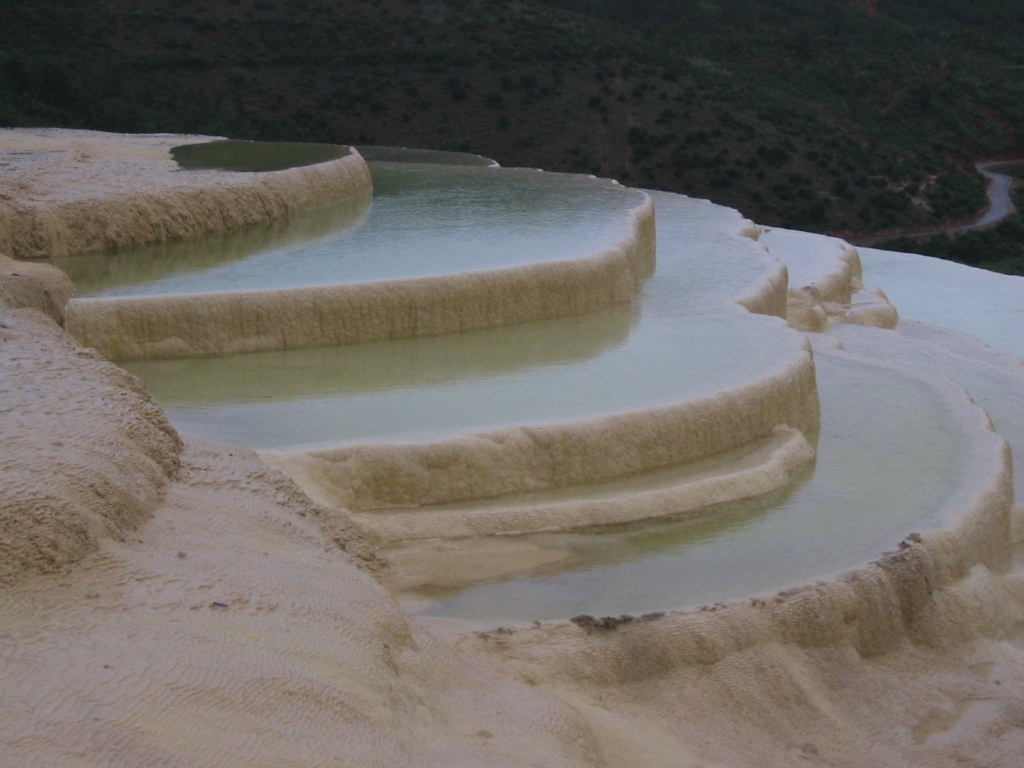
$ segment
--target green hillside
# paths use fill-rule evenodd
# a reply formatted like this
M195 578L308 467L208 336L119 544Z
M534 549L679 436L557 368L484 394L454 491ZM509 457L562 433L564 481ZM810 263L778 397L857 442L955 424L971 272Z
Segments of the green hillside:
M854 3L817 0L322 0L7 0L0 32L0 125L61 125L119 131L201 132L248 138L413 146L478 151L503 163L612 176L626 183L693 194L738 208L759 222L853 235L932 226L969 217L985 205L981 180L971 169L972 160L1024 156L1024 3L994 0L860 0Z

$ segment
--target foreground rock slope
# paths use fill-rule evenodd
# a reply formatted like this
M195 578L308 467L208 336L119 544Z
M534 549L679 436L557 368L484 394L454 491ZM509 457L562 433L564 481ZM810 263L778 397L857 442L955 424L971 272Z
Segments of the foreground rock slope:
M61 328L69 286L61 274L44 266L2 260L0 275L0 766L99 765L604 766L1014 766L1024 752L1024 578L1012 569L1012 490L1008 446L991 434L991 481L944 531L891 543L895 551L837 579L691 612L605 619L589 617L443 639L428 632L396 604L378 581L382 560L347 518L315 504L287 477L241 446L181 439L137 380L73 341ZM85 134L68 135L69 154L36 182L67 195ZM95 138L127 164L148 138ZM160 136L144 151L146 171L126 178L145 191L154 149L170 145ZM814 305L806 313L823 329L839 311ZM868 351L888 330L848 339ZM1015 375L1003 359L998 376Z

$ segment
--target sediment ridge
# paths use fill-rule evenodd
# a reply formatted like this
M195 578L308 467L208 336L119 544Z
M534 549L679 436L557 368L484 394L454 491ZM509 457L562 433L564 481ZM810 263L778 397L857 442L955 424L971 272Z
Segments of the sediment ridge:
M314 498L329 507L355 512L379 508L427 506L592 483L668 466L685 464L745 445L770 435L780 424L807 431L818 424L819 407L812 355L808 346L771 374L737 387L681 403L576 422L494 430L433 443L385 444L370 443L322 450L260 453L264 460L288 473Z
M180 171L168 153L172 145L210 141L209 137L132 136L122 137L83 131L0 131L0 149L21 153L26 168L15 170L2 186L16 189L0 206L0 247L17 259L43 258L200 235L266 221L303 208L312 207L367 192L372 184L368 167L358 152L325 163L260 174L218 171ZM36 189L34 179L44 175L50 164L60 165L60 189ZM137 188L128 188L125 170L139 182Z
M57 273L0 259L0 473L0 648L10 664L0 694L0 752L19 765L138 765L160 760L199 766L310 764L332 760L363 766L395 765L625 767L833 765L1013 766L1021 753L1024 691L1021 651L1009 643L1024 621L1024 578L1011 572L1010 506L1013 492L1008 447L961 392L991 470L942 531L911 535L870 565L820 582L693 611L630 617L587 617L440 640L408 617L367 571L375 556L356 531L303 497L289 480L237 445L182 442L138 381L78 345L60 329L68 283ZM772 431L779 422L807 428L816 418L813 362L809 352L786 367L772 386L704 403L709 413L735 423L717 434L693 416L694 449L628 437L638 426L612 420L558 435L545 427L521 429L512 436L536 482L554 482L683 458ZM459 498L492 487L467 466L462 444L404 447L399 452L409 471L394 493L381 487L396 464L383 445L342 454L325 471L354 507L406 499ZM510 465L492 475L515 490ZM338 486L347 471L367 487ZM582 445L587 463L563 454Z
M614 491L603 495L599 492L606 483L572 487L573 498L561 500L533 500L530 495L493 498L489 504L468 505L423 507L413 511L397 510L376 510L352 513L352 519L380 545L427 539L452 539L495 535L516 536L530 533L564 531L669 517L679 519L700 513L716 504L760 496L785 486L801 468L814 458L814 449L799 430L780 424L771 436L710 459L685 465L692 470L675 483L630 492ZM717 466L702 471L701 463ZM636 474L629 479L640 480Z
M827 765L845 765L850 756L876 764L939 766L962 752L946 742L918 750L929 714L971 695L1012 708L1024 679L1015 673L1006 650L1023 616L1024 579L1018 574L1005 575L1011 559L1010 519L1013 490L1009 445L992 431L987 415L959 389L964 412L973 410L974 432L984 438L981 450L991 469L946 527L931 533L913 533L874 562L831 579L689 611L610 617L587 616L461 635L458 647L488 654L615 731L637 721L649 756L642 765L673 765L670 744L682 742L697 747L701 757L733 765L787 766L797 753L819 756ZM971 655L961 662L964 647L1000 666L1002 679L968 681ZM702 735L710 716L719 714L750 739L727 742ZM969 765L1002 765L1000 746L982 741ZM950 683L945 696L924 693L942 677ZM876 700L881 691L904 690L899 703ZM999 685L1013 678L1016 694ZM976 723L965 728L977 740ZM940 386L957 395L948 380ZM953 727L955 718L935 731Z
M318 502L343 514L357 513L355 520L380 542L436 536L564 530L697 510L701 498L709 504L765 493L785 484L797 468L813 458L813 448L801 437L756 471L733 477L734 485L727 491L721 481L646 497L637 503L572 505L576 514L541 513L537 507L512 513L451 513L429 507L592 484L701 460L755 443L786 427L803 432L817 428L820 410L810 346L804 343L802 349L765 376L709 395L662 406L567 423L509 427L433 442L360 444L314 450L262 451L261 457L295 479ZM749 312L786 317L787 267L775 257L756 285L734 300ZM738 223L733 237L757 239L761 228L737 215ZM372 510L411 510L403 514L375 515Z
M832 237L803 232L773 228L764 231L761 241L795 271L788 293L785 317L790 326L801 331L823 332L833 323L858 324L893 329L898 321L898 313L881 289L863 285L862 267L858 251L850 244Z
M71 340L58 326L68 289L67 279L47 265L17 265L0 255L0 430L3 436L0 452L0 586L15 583L33 574L63 571L97 548L103 537L122 538L145 521L162 500L167 486L177 475L181 441L157 404L134 377Z
M788 267L778 258L776 268L761 281L752 292L735 298L736 303L752 313L777 316L785 319L787 315L787 303L789 279ZM759 242L763 229L749 220L745 220L738 230L737 235Z
M584 258L441 276L302 288L210 294L72 300L69 306L68 329L82 344L93 346L115 361L214 355L332 345L382 339L455 332L584 313L633 299L643 278L653 272L655 260L654 205L646 195L644 202L630 213L630 235L609 249Z

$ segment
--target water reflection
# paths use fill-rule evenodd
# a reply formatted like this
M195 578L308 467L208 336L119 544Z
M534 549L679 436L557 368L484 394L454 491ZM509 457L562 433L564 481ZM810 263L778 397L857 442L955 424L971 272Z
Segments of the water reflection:
M496 161L476 154L436 150L392 147L368 146L360 145L356 148L367 162L387 162L444 165L456 165L486 167L498 167Z
M242 403L252 401L284 401L301 398L321 398L400 389L406 390L497 378L520 370L578 363L599 355L625 342L638 317L634 308L629 304L613 306L587 315L526 323L499 330L487 329L454 334L387 340L331 347L277 351L212 358L142 361L123 365L145 381L158 401L178 407L191 404Z
M245 260L257 253L314 244L323 238L362 226L370 212L371 194L362 194L339 202L317 207L249 227L182 240L161 241L130 249L123 249L52 258L50 262L65 272L74 282L77 296L114 295L123 292L129 293L132 286L158 285L184 275L211 270L229 264Z
M335 226L314 212L307 214L325 227L303 240L295 225L281 224L283 231L295 231L297 236L234 245L234 235L213 236L213 255L200 257L208 238L183 246L191 260L181 258L173 269L163 265L167 255L177 253L172 246L160 246L85 257L77 256L55 262L74 276L79 296L108 296L222 292L334 284L454 273L584 257L611 247L632 233L631 211L644 202L643 194L603 180L529 170L375 162L371 164L374 186L374 202L356 228L340 218ZM305 222L307 213L292 218Z
M841 355L820 354L817 361L823 412L816 465L802 474L792 486L772 496L713 508L703 519L658 522L586 533L550 534L522 537L521 542L551 550L567 550L572 556L526 574L447 593L426 588L418 593L434 599L420 603L418 612L423 616L466 619L486 624L551 619L584 613L607 615L685 608L797 585L843 571L873 559L911 532L940 528L944 513L975 491L983 475L963 454L964 430L927 385L889 369L843 359Z
M144 380L177 428L187 434L239 442L254 448L284 448L371 440L418 441L514 425L569 421L679 402L743 384L778 368L780 355L788 360L801 353L796 335L780 335L778 323L768 318L745 319L740 313L700 316L685 324L661 317L633 319L630 309L614 308L602 313L442 337L426 337L328 349L213 359L135 363L124 366ZM303 383L301 371L296 375L287 370L293 360L311 361L313 370L325 360L326 367ZM568 337L588 340L589 349L554 343L562 328L576 328ZM447 368L429 352L433 349L457 350ZM285 368L257 373L261 360L280 361ZM202 386L208 379L203 369L212 370L209 390ZM545 352L545 337L553 343ZM218 392L224 399L208 397Z
M734 211L676 195L655 192L659 248L657 272L645 282L638 302L586 315L444 336L378 342L347 347L197 360L159 361L129 364L166 409L174 425L187 434L236 441L257 448L279 448L369 440L419 440L510 425L571 420L673 403L745 384L775 370L801 353L799 337L773 318L748 315L731 301L758 284L777 262L757 244L735 234L743 219ZM434 187L416 166L378 177L373 216L390 197L418 188L427 196ZM512 211L537 202L511 190L503 206ZM470 169L477 177L498 178L491 169ZM403 222L395 222L397 244L403 242ZM497 239L480 247L494 249L508 245Z
M170 154L182 170L222 170L234 172L270 172L326 162L344 157L350 153L350 147L343 145L309 143L226 140L184 145L171 148Z

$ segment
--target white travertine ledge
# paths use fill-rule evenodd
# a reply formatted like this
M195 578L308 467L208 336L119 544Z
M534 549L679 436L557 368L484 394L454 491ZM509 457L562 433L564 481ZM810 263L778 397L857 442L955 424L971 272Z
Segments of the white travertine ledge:
M655 268L654 206L646 195L643 203L631 212L630 235L609 249L584 258L449 275L314 287L207 294L84 299L73 300L68 307L68 330L82 343L98 349L116 361L215 355L340 344L382 339L453 332L584 313L633 299L642 280Z
M819 406L812 357L808 348L772 373L736 387L681 403L569 423L507 428L430 443L368 443L325 450L262 452L260 457L293 477L310 496L329 508L355 512L380 508L420 507L582 485L697 461L749 444L772 434L780 424L807 431L818 424ZM568 527L601 523L596 506L592 516L564 521ZM803 464L813 455L809 450L796 451L797 464ZM786 481L793 465L774 479L780 481L769 490ZM373 530L372 515L357 518ZM548 520L537 524L549 528L556 524ZM655 505L643 508L650 512L663 508Z
M364 767L437 765L575 768L676 768L680 766L902 765L910 767L1015 765L1022 751L1024 576L1012 573L1009 510L1013 494L1009 450L981 409L948 383L938 382L971 426L973 456L986 467L939 531L910 536L869 565L822 581L688 612L612 618L590 617L440 639L404 612L372 576L373 551L342 515L319 508L279 473L239 446L193 442L184 447L138 382L77 345L59 329L67 283L48 270L25 270L0 262L0 530L0 651L6 664L0 694L0 755L18 766L185 764L199 766L313 765L328 762ZM718 437L694 414L695 451L751 436L779 420L810 423L814 373L809 354L771 388L706 406L706 417L727 421ZM559 445L589 444L586 457L604 467L631 466L690 449L636 440L639 425L622 422L569 434L519 431L524 457L560 476L587 479L591 470L550 452ZM456 477L460 445L404 449L410 472L398 494L432 493L426 476ZM61 175L25 174L24 201ZM364 477L376 484L389 463L371 452ZM349 491L358 503L388 499L387 492L373 487ZM438 496L460 497L458 483L444 479Z

